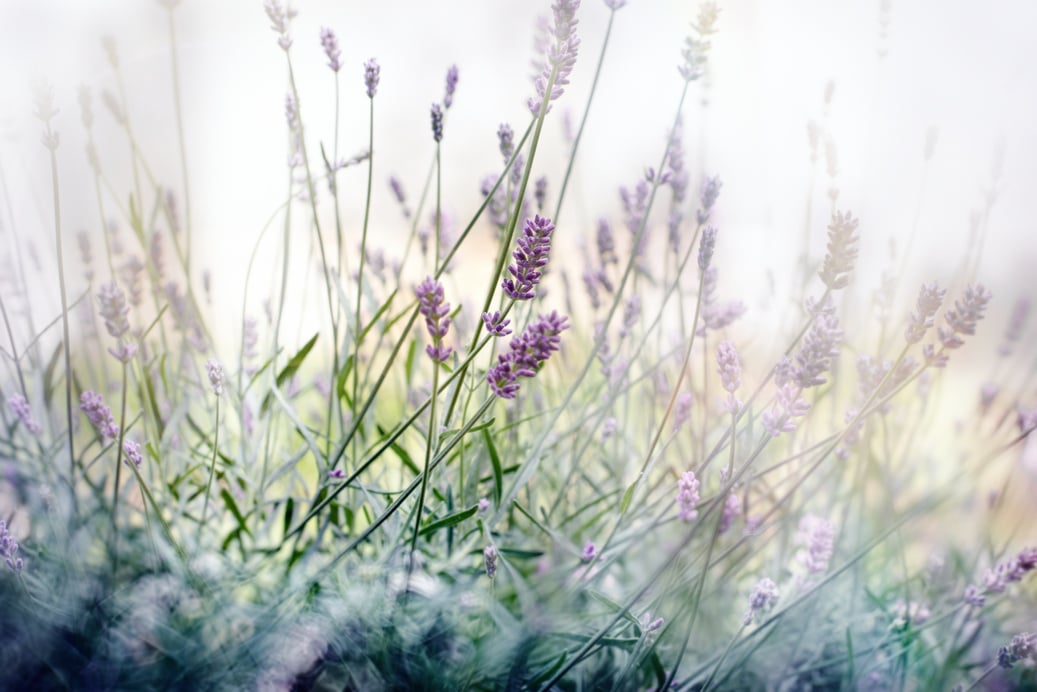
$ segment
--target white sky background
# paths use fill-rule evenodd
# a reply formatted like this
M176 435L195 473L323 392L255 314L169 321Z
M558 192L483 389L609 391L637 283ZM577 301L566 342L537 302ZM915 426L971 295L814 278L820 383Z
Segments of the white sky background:
M920 208L920 229L909 266L908 300L922 278L950 284L968 244L970 214L982 207L986 191L997 189L978 277L996 291L997 334L1018 294L1036 295L1037 244L1031 200L1037 187L1037 41L1037 4L1026 2L891 2L886 59L878 60L880 0L727 0L714 41L707 116L702 117L697 86L686 118L685 145L693 172L702 164L725 181L715 221L722 232L717 254L724 296L746 300L755 319L767 314L768 272L788 286L801 244L810 168L806 131L807 120L822 122L825 84L836 85L827 121L838 152L840 205L861 218L863 266L856 283L863 294L875 290L891 238L902 246L912 226L921 190L926 130L935 125L940 133ZM313 161L318 138L330 143L334 84L317 39L320 26L335 28L343 48L341 154L347 157L367 148L367 99L363 93L362 62L375 55L383 67L377 102L373 233L379 240L402 225L385 182L391 172L400 175L413 205L432 154L427 108L442 97L444 73L452 62L460 67L460 82L444 138L444 201L462 223L477 208L479 180L499 167L495 130L505 120L521 131L526 122L534 17L549 12L549 0L341 0L337 2L297 1L293 54ZM32 112L30 84L41 76L53 83L62 144L58 152L69 265L76 265L75 232L99 227L76 100L79 84L92 87L102 160L120 190L130 190L128 147L100 103L100 90L115 87L100 41L110 34L119 47L134 128L158 178L180 188L165 12L155 1L0 0L0 158L11 194L16 233L52 254L49 169ZM216 307L231 325L239 318L243 270L249 249L285 193L284 59L258 0L184 0L177 14L196 248L215 275ZM597 216L610 216L622 238L617 186L634 184L647 166L657 165L682 84L675 65L698 4L684 0L632 0L620 11L558 237L591 232ZM579 31L583 44L571 87L553 111L536 175L546 171L554 193L561 179L563 112L581 113L609 13L601 0L583 0ZM357 238L366 172L358 167L342 174L348 232ZM812 232L814 258L822 254L827 205L822 155ZM56 281L37 297L43 313L57 314ZM991 170L1000 141L1003 147L1003 170L995 187ZM3 212L3 253L12 248L7 212ZM41 277L54 277L47 258ZM655 233L666 234L661 215Z

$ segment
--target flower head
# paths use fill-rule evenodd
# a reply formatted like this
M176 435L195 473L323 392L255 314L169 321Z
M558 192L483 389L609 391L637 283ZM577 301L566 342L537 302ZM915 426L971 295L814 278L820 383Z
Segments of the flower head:
M436 363L444 363L452 352L452 348L443 346L443 339L448 332L451 321L448 316L451 304L444 302L444 292L442 284L428 276L416 289L416 294L419 300L419 311L425 318L427 330L433 342L426 347L426 354Z
M223 394L224 371L223 367L216 359L209 359L206 364L208 378L215 394L219 396Z
M700 494L699 492L700 484L693 471L683 472L678 481L678 486L677 503L679 508L678 515L680 520L686 522L692 521L698 517L697 505L700 499Z
M512 339L509 351L498 356L498 363L487 372L486 379L492 391L500 398L513 399L516 395L520 386L516 380L520 377L530 378L535 376L552 353L559 349L561 332L568 328L567 318L553 312L547 315L542 315L519 336Z
M516 300L527 300L535 297L535 288L540 281L543 267L548 263L551 249L551 235L556 228L550 219L536 215L532 218L526 220L522 235L517 242L518 247L513 253L514 263L508 266L508 270L512 278L506 278L501 284L506 295Z
M366 88L366 92L369 98L374 98L379 84L380 76L380 67L375 58L372 58L364 63L364 79Z
M853 269L858 254L858 250L856 246L858 239L856 232L859 222L849 213L834 212L828 227L829 231L828 249L820 275L823 282L831 289L841 289L849 284L849 274Z
M140 468L143 460L141 450L141 445L138 443L128 439L125 439L123 445L123 449L127 458L123 460L128 466L131 462L135 468Z
M451 65L447 72L446 78L445 93L443 101L443 105L444 109L448 109L451 107L459 76L457 65Z
M90 390L82 392L80 409L84 412L103 440L108 439L114 439L118 436L120 428L116 425L110 408L104 404L103 397L98 393Z
M743 623L748 626L758 615L763 614L771 610L780 597L780 593L775 583L770 578L764 577L755 585L749 596L749 606L743 618Z
M26 398L19 394L13 394L8 397L7 401L8 405L15 414L21 424L33 435L38 435L41 431L41 426L37 423L32 414L30 406Z
M336 35L330 28L322 27L320 31L320 40L328 61L328 65L331 70L337 73L341 68L341 59L340 61L341 52Z
M434 141L438 143L442 140L443 134L443 113L442 109L438 103L433 103L430 109L430 113L431 127Z
M935 314L939 309L946 293L946 289L940 289L936 282L925 284L921 287L917 301L916 310L911 316L905 335L907 342L911 344L921 341L928 329L933 326Z

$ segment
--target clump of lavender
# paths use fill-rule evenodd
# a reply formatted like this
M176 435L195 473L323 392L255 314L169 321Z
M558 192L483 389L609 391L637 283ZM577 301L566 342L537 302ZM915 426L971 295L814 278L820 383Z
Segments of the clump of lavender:
M676 501L678 505L678 516L681 521L690 522L698 517L697 505L700 500L700 483L692 471L683 472L678 480L678 492Z
M336 73L340 71L341 67L341 52L336 35L330 28L322 27L320 31L320 39L322 47L328 60L328 67Z
M87 415L88 419L95 428L103 441L116 439L120 429L116 424L110 408L104 404L103 397L99 393L89 390L82 393L80 409Z
M833 212L829 227L827 252L819 276L827 287L832 290L844 288L849 282L849 275L852 271L858 254L856 231L859 223L849 212Z
M1008 645L1001 647L998 652L997 661L999 666L1003 668L1008 669L1021 660L1037 658L1037 634L1031 633L1021 633L1013 637Z
M718 371L721 377L722 386L728 393L722 404L725 410L733 414L739 411L742 404L733 394L740 386L741 362L735 345L729 341L723 341L718 345L717 354Z
M32 415L31 408L27 400L21 394L12 394L7 399L7 403L21 424L33 435L38 435L41 431L41 427Z
M458 67L455 65L451 65L447 72L444 97L443 102L443 109L449 109L452 105L453 99L458 81L459 76Z
M380 67L375 58L372 58L364 63L364 80L368 97L373 99L376 94L380 79Z
M551 33L555 41L547 50L541 73L534 81L536 96L529 98L527 106L534 116L539 116L545 100L550 101L556 100L563 93L575 64L581 40L576 35L575 30L578 20L574 17L581 0L555 0L552 7L554 23ZM546 92L550 83L552 91Z
M486 378L492 391L500 398L513 399L520 388L517 381L519 377L532 378L541 369L551 353L558 350L561 332L568 328L567 319L553 311L548 315L542 315L519 336L512 339L509 352L498 355L498 363L488 371Z
M21 571L24 565L22 558L17 556L19 546L13 535L10 531L5 520L0 519L0 554L4 559L6 564L12 571L17 573Z
M444 292L442 284L428 276L416 289L416 294L419 300L419 310L425 320L427 330L433 342L426 346L426 352L430 359L437 363L444 363L451 353L453 348L443 346L443 339L448 332L451 321L448 316L451 304L444 302Z
M747 626L753 622L758 616L765 614L772 609L780 597L780 592L776 584L770 578L764 577L754 586L749 596L749 606L743 617L743 624Z
M515 300L529 300L535 296L535 289L542 277L542 270L549 260L551 248L551 237L555 227L550 219L536 215L525 222L522 235L517 242L518 247L513 253L514 263L507 268L512 278L505 278L501 285L504 293Z
M131 462L138 470L141 467L143 460L140 444L129 439L124 440L123 447L126 457L124 461L128 466Z
M929 328L933 326L935 315L942 303L946 293L946 289L940 289L936 282L924 284L920 289L915 312L911 315L905 336L908 343L913 344L921 341Z

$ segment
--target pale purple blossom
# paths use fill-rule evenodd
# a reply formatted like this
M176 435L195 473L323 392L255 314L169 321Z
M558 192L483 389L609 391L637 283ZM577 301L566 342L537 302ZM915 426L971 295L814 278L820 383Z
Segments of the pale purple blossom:
M372 58L364 63L364 80L366 88L366 92L369 98L373 98L376 94L380 79L380 67L375 58Z
M992 293L980 284L967 287L961 300L956 301L954 307L945 311L944 316L947 326L938 328L938 336L944 349L957 349L964 343L963 336L975 334L976 325L983 316L988 302L992 297Z
M848 212L833 212L829 226L827 253L824 260L823 266L819 274L825 285L834 290L843 288L849 284L849 274L853 269L858 253L857 243L859 238L856 233L859 222Z
M1010 668L1016 663L1025 659L1032 659L1037 658L1037 634L1031 633L1021 633L1013 637L1007 646L1002 646L998 652L998 666L1006 669Z
M455 65L451 65L447 72L446 78L444 99L443 100L443 108L448 109L451 107L459 76L458 67Z
M107 282L100 287L97 297L100 308L100 313L105 322L106 329L111 336L118 339L129 331L129 323L127 317L129 311L124 294L115 282Z
M682 473L678 481L678 492L677 496L678 512L678 516L681 521L690 522L698 517L697 505L700 500L700 484L693 471L687 471Z
M25 397L19 394L12 394L7 399L7 403L21 424L33 435L39 435L41 431L41 427L32 415L31 408Z
M749 596L749 606L743 617L743 624L747 626L753 622L757 616L767 613L774 607L780 597L780 592L776 584L770 578L764 577L753 588Z
M286 52L289 50L292 44L292 40L289 34L289 24L291 19L295 17L295 12L290 8L286 9L278 0L265 0L264 7L266 13L271 23L271 29L279 35L278 42L279 46Z
M490 501L485 497L478 499L477 506L477 512L481 515L485 515L489 511L490 507Z
M434 142L441 142L443 135L443 112L441 106L437 103L433 103L430 109L430 119Z
M701 271L706 271L709 267L714 253L717 233L717 229L712 226L707 226L702 233L698 256L698 265Z
M207 373L210 384L216 396L221 396L223 392L224 376L224 370L222 365L215 359L209 359L206 364Z
M505 294L515 300L527 300L535 297L535 288L540 282L543 269L549 261L552 241L551 237L555 227L550 219L536 215L531 219L527 219L513 255L515 262L507 267L512 278L505 278L501 284Z
M564 93L564 87L569 84L569 77L575 65L580 45L580 39L576 36L575 29L578 21L574 16L580 4L580 0L555 0L552 9L555 22L550 32L555 42L547 48L541 72L534 82L536 96L529 99L527 104L531 113L535 116L539 116L545 101L553 101ZM548 94L549 83L552 88Z
M723 403L725 410L731 413L737 413L741 407L741 403L733 394L740 386L741 362L735 345L729 341L723 341L718 346L716 355L722 386L729 394Z
M808 574L817 574L827 571L834 549L834 538L835 532L832 522L814 515L808 514L800 520L798 532L795 537L795 542L800 548L798 555L798 561L806 570Z
M497 565L498 553L494 546L488 545L483 549L484 568L487 575L490 579L493 579L497 570Z
M905 335L908 343L913 344L921 341L928 329L933 326L935 315L942 303L946 293L946 289L942 289L933 281L932 283L923 284L920 290L915 311L911 316Z
M115 422L111 409L104 403L102 395L96 392L88 390L81 394L80 409L87 415L88 419L95 428L103 441L117 438L120 428Z
M730 493L726 498L718 528L718 533L722 534L729 530L734 521L742 512L742 502L740 497L734 493Z
M518 377L532 378L537 374L551 354L559 349L561 332L568 328L567 318L554 312L541 316L526 328L521 335L512 339L509 351L498 356L498 363L488 371L486 378L492 391L500 398L513 399L519 390Z
M777 388L776 401L772 407L764 411L761 416L761 422L765 430L773 437L777 437L782 433L789 433L795 431L797 425L796 420L809 412L810 404L800 396L802 390L789 381Z
M442 285L431 277L427 277L416 289L416 294L419 300L419 311L425 319L427 330L433 342L426 346L426 352L430 359L437 363L444 363L451 353L453 348L444 346L442 342L448 331L451 321L448 315L450 311L450 304L444 301L444 291Z
M322 47L328 60L328 65L331 70L337 73L341 68L341 52L336 35L330 28L322 27L320 31L320 39Z
M504 318L498 310L492 313L486 312L482 313L481 318L484 325L488 333L500 337L509 335L513 332L508 326L512 320Z
M674 411L673 432L678 432L690 418L693 404L693 397L691 393L687 392L683 392L677 396Z
M336 468L328 471L328 478L331 480L341 480L345 478L346 474L344 470L340 468Z
M678 66L678 70L684 79L689 82L697 79L704 74L708 55L711 45L708 39L716 30L715 25L719 14L719 10L714 2L705 2L700 5L697 21L692 25L693 32L686 37L684 47L682 51L683 63Z
M581 560L584 562L589 562L593 560L597 554L596 545L589 540L585 542L581 555Z
M123 448L126 457L123 462L128 465L132 463L134 467L138 469L141 467L143 460L140 444L131 440L126 439L123 444Z
M17 554L19 546L14 536L10 531L6 521L0 518L0 554L4 559L9 569L16 573L21 572L24 565L23 561Z

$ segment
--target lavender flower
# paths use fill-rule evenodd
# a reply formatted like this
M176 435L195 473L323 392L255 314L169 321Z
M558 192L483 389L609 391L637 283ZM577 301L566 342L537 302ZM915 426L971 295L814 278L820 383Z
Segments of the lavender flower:
M569 77L575 64L581 40L575 35L575 28L578 22L575 18L575 14L580 4L580 0L555 0L552 10L554 17L554 25L551 32L556 42L546 50L546 61L540 74L535 80L536 96L529 99L527 104L533 116L539 116L545 101L554 101L565 91L563 87L569 84ZM551 92L546 91L551 83Z
M618 257L616 253L615 242L611 228L607 220L603 218L598 221L596 237L596 244L600 263L603 268L611 264L618 264Z
M765 430L773 437L777 437L783 432L787 433L792 432L796 429L795 419L804 416L809 410L810 404L800 396L801 390L791 383L787 382L779 387L776 393L776 404L761 414L761 422Z
M328 478L331 480L341 480L345 478L346 474L344 470L340 468L336 468L328 471Z
M594 543L588 540L585 544L581 554L581 560L584 562L589 562L593 560L597 554L596 547Z
M264 5L264 9L271 23L271 29L279 35L278 44L286 53L292 45L292 40L289 34L289 24L291 19L295 16L295 12L289 8L286 10L278 0L265 0Z
M828 227L829 231L828 249L822 269L819 274L825 285L834 290L843 288L849 284L849 273L853 270L854 264L858 254L856 230L859 222L849 213L834 212Z
M1024 297L1018 299L1013 309L1007 329L1004 337L1004 341L998 350L999 355L1006 357L1010 355L1012 350L1012 344L1019 341L1022 335L1027 317L1028 317L1031 307L1031 303L1028 298Z
M7 403L21 423L33 435L39 435L41 431L41 427L35 420L32 414L30 406L27 400L21 394L13 394L8 397Z
M416 294L419 300L419 311L425 317L426 327L433 342L426 347L426 354L436 363L444 363L452 352L452 348L443 346L442 342L448 331L451 321L447 316L450 311L450 304L444 302L444 291L442 285L428 276L416 289Z
M80 409L87 415L88 419L100 435L103 441L117 438L120 428L116 424L110 408L104 404L101 394L90 390L82 392Z
M697 22L692 24L693 33L685 38L685 46L682 51L683 63L677 68L686 81L696 80L704 74L705 67L711 45L707 38L716 32L715 25L719 14L719 10L714 2L704 2L700 6Z
M939 310L946 293L946 289L940 289L936 282L925 284L921 287L917 301L916 310L911 316L905 335L908 344L913 344L921 341L928 329L933 326L935 314Z
M430 113L431 127L434 141L438 143L442 140L443 134L443 112L438 102L431 105Z
M793 369L793 378L798 386L804 389L823 384L828 380L822 375L830 369L832 359L838 355L838 350L842 335L838 319L834 313L834 309L829 312L818 313L810 330L804 338L802 347L796 358L796 364Z
M494 546L488 545L483 549L484 567L487 575L491 580L496 575L498 554Z
M482 313L481 318L488 333L500 337L510 335L513 331L507 327L511 323L510 319L504 319L498 310L493 313L486 312Z
M1025 575L1037 567L1037 547L1031 547L1023 550L1015 556L999 563L992 569L987 570L984 580L984 592L989 593L1003 593L1009 584L1021 581Z
M220 397L223 393L224 371L223 367L216 359L209 359L206 364L208 378L215 394Z
M740 497L734 493L730 493L726 498L720 521L718 528L718 533L722 534L726 532L734 521L736 517L742 513L742 502ZM724 480L726 484L726 477Z
M690 419L693 403L693 398L690 392L682 392L677 398L674 410L673 432L677 432Z
M488 371L486 379L492 391L499 397L507 399L514 398L519 388L517 378L521 377L532 378L541 369L551 353L559 349L560 333L568 328L567 319L553 312L548 315L542 315L518 337L512 339L509 352L498 356L498 363Z
M447 72L446 79L445 93L443 101L443 108L448 109L451 107L459 76L457 65L451 65Z
M817 574L827 571L834 549L834 527L831 521L812 515L806 515L801 519L795 541L801 548L797 559L809 574Z
M480 515L484 515L489 512L490 506L490 502L487 498L483 497L478 500L477 507L477 511Z
M980 589L974 585L969 585L965 590L963 600L970 606L976 608L982 608L985 603L985 597Z
M380 67L375 58L372 58L364 63L364 79L366 87L366 92L369 98L374 98L379 84L380 76Z
M535 297L535 289L542 276L541 269L548 263L551 247L551 235L555 228L550 219L536 215L531 219L527 219L523 229L523 235L517 242L518 246L513 254L514 264L509 265L508 270L513 278L507 278L501 283L505 294L515 300L527 300Z
M681 521L690 522L698 517L697 505L700 499L700 484L693 471L683 472L678 481L678 486L677 503L679 508L678 516Z
M124 441L123 447L126 457L124 461L128 466L131 462L138 470L141 466L143 461L140 444L128 439Z
M712 226L707 226L703 231L700 243L698 258L698 265L701 271L705 271L709 268L714 252L717 233L717 229Z
M100 287L97 297L100 307L100 313L105 322L108 333L114 338L118 339L129 331L129 323L127 317L130 308L126 305L125 297L122 291L115 282L107 282Z
M548 181L546 176L541 176L535 181L534 196L538 211L543 211L546 202L546 198Z
M1022 633L1014 636L1008 645L1000 648L998 652L998 665L1003 668L1007 669L1012 667L1016 662L1026 659L1034 659L1037 655L1037 634L1031 633Z
M514 134L512 129L507 123L502 123L497 132L500 152L503 158L505 166L514 153Z
M13 572L20 572L23 567L23 560L17 556L19 546L13 535L10 531L5 520L0 519L0 555L4 558L7 565Z
M341 68L341 63L340 59L341 53L336 35L330 28L322 27L320 31L320 38L323 49L328 59L328 65L331 70L337 73Z
M992 293L980 284L966 288L963 298L955 302L954 307L945 311L944 316L948 326L938 328L938 335L944 349L957 349L964 343L962 336L975 334L975 329L978 322L982 318L988 302L992 297Z
M724 402L725 410L733 414L738 412L741 407L741 402L734 397L734 393L740 386L741 362L736 347L731 341L723 341L718 345L717 354L718 371L721 377L722 386L730 394Z
M780 593L775 583L769 578L764 577L755 585L749 596L749 606L743 618L743 624L747 626L752 623L757 616L769 612L780 598Z
M714 206L719 195L722 184L718 176L708 178L703 182L700 194L700 207L697 211L696 216L699 225L705 224L709 220Z

